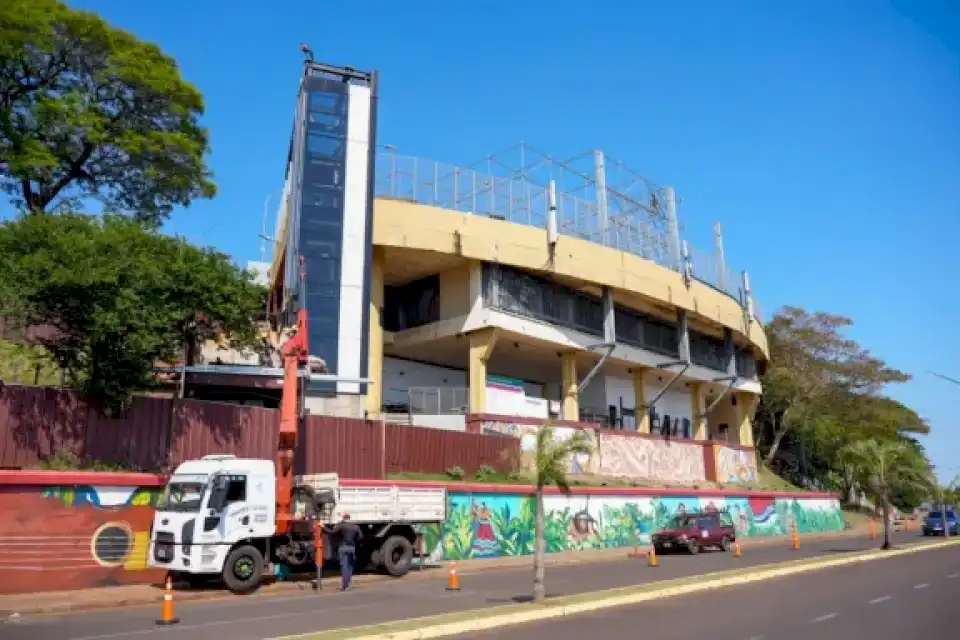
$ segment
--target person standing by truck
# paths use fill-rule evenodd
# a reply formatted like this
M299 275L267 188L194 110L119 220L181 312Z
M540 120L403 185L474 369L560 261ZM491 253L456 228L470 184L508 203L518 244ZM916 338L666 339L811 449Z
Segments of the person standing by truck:
M344 513L341 518L341 522L332 526L324 524L324 531L330 535L331 542L337 549L341 573L341 591L347 591L351 589L351 584L356 562L358 544L362 541L363 535L360 527L350 521L350 513Z

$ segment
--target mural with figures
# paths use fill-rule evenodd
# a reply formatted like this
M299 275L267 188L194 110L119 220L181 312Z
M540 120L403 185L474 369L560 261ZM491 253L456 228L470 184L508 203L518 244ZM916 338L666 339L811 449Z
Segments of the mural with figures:
M716 470L718 482L728 484L752 484L758 482L758 473L755 453L751 450L745 450L719 446L716 449Z
M160 488L129 486L0 486L0 570L5 578L0 583L0 594L140 583L161 577L159 572L148 570L146 565L149 530L155 506L161 492Z
M545 497L545 537L548 552L624 547L649 544L651 534L664 526L677 514L700 510L727 511L732 518L740 536L786 535L796 521L800 533L818 533L844 530L844 518L838 501L833 499L766 498L753 497L643 496L549 495ZM423 527L424 550L430 550L431 560L459 560L531 554L534 548L535 504L533 496L513 494L451 493L447 522L442 526Z

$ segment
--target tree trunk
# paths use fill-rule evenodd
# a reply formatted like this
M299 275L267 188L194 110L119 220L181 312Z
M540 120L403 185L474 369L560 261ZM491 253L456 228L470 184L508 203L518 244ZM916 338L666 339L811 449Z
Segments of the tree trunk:
M890 539L890 511L888 498L885 493L881 496L882 506L883 527L884 537L882 548L886 550L892 547Z
M544 583L545 569L544 565L545 559L544 512L543 491L541 487L538 487L535 498L536 503L535 534L534 573L534 601L539 602L545 600L545 588Z
M777 430L774 434L770 449L764 459L764 464L769 467L775 458L782 440L786 433L786 429L781 430Z

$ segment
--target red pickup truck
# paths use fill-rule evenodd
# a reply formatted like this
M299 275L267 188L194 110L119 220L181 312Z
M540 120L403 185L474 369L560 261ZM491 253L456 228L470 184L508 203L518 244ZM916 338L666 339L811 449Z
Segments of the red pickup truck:
M736 530L728 514L717 512L705 512L703 513L688 513L675 516L669 525L652 536L652 543L657 554L675 550L684 550L695 555L704 547L716 547L723 551L729 551L736 539Z

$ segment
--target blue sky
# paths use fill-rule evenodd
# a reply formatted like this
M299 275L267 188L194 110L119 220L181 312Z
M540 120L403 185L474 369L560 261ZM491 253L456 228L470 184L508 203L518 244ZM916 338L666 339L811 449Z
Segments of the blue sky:
M522 140L562 157L599 147L655 180L674 185L683 200L682 219L689 241L707 250L713 220L723 223L728 262L750 271L754 292L767 314L785 304L849 315L856 321L852 337L916 379L891 392L930 420L935 432L924 442L944 477L960 472L959 388L927 374L928 368L960 378L960 295L960 126L960 5L952 0L687 1L683 2L450 0L328 2L185 0L147 3L118 0L87 0L73 4L96 10L112 22L160 44L206 94L219 198L177 213L168 228L231 253L239 260L257 259L263 200L281 187L300 66L299 42L309 42L320 59L382 72L379 138L405 154L464 164Z

